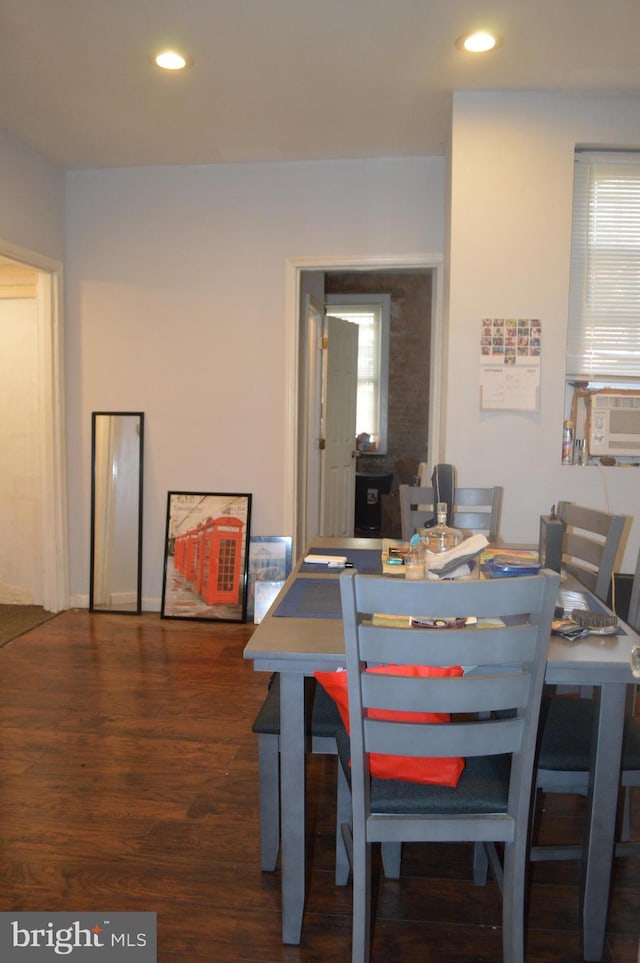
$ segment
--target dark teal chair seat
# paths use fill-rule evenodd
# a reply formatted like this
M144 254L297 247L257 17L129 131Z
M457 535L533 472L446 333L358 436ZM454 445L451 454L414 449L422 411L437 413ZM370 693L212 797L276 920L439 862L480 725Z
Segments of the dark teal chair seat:
M588 788L592 734L596 719L597 701L593 699L556 695L542 699L538 760L536 774L536 786L540 791L586 795ZM626 788L640 785L640 724L630 710L626 714L621 766L621 787ZM533 846L531 852L532 860L580 858L582 854L581 846ZM621 838L616 847L617 854L640 853L640 844L629 843L629 793L625 791Z
M371 811L378 813L437 813L443 811L443 804L448 813L507 813L510 764L510 756L505 754L488 757L469 757L456 787L425 785L407 781L372 778L370 784ZM338 755L347 779L350 772L349 762L351 750L349 735L342 729L336 733Z
M542 700L542 732L538 760L538 770L585 772L589 769L592 730L595 722L596 704L592 699L554 697ZM625 723L622 763L623 769L640 771L640 723L628 712ZM538 782L542 782L545 776L538 776Z

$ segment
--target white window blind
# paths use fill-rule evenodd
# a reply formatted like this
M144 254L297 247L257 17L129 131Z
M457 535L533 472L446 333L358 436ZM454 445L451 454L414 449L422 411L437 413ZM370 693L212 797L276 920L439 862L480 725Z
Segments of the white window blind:
M640 379L640 154L620 152L584 152L576 152L575 171L567 359L567 377L589 380L599 378Z

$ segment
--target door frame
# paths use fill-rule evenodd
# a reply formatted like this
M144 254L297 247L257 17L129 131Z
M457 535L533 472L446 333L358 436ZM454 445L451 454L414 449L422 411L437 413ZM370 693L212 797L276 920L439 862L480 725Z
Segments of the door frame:
M36 301L38 344L37 350L40 481L41 540L37 555L42 561L42 588L44 609L53 612L58 612L68 607L69 592L67 521L67 493L64 387L63 331L62 310L62 263L58 261L11 243L0 237L0 254L38 270Z
M299 459L306 456L307 447L308 411L301 413L299 409L300 379L302 375L300 351L302 342L301 328L307 321L301 310L300 294L301 274L307 271L388 270L414 268L431 269L434 275L431 321L431 363L428 430L428 460L431 465L443 460L444 433L446 350L443 316L443 255L429 253L388 256L363 256L359 257L339 256L289 258L286 262L285 424L284 499L283 503L285 530L293 534L295 559L305 547L296 543L301 530L299 513L306 500L299 497Z

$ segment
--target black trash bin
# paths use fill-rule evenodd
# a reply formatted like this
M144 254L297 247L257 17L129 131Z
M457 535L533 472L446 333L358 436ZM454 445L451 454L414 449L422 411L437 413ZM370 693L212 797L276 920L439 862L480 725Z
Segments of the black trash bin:
M393 473L356 472L355 517L355 536L380 536L381 524L381 505L382 495L390 492L393 477Z

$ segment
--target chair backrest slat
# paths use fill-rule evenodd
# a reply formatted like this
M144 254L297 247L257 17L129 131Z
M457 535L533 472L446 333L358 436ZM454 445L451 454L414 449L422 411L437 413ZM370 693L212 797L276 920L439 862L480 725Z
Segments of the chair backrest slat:
M459 722L452 724L444 722L431 725L419 725L383 722L373 719L365 719L363 725L365 751L417 757L486 756L514 752L520 749L524 727L522 717L485 720L482 724Z
M532 641L536 640L537 630L535 624L512 625L512 630L507 634L500 628L468 627L460 630L452 629L439 630L417 629L406 629L403 635L398 635L396 630L363 625L361 629L361 649L369 663L383 662L388 658L389 644L393 646L396 662L403 664L451 665L453 660L455 664L475 664L477 655L477 633L482 633L482 639L490 649L491 656L497 664L526 659L530 653ZM410 637L417 634L418 641Z
M483 580L478 579L462 580L413 581L392 577L384 582L377 575L360 575L357 582L357 612L362 613L396 614L401 616L450 617L474 616L480 619L517 616L527 611L537 611L537 603L532 610L531 584L527 578ZM429 630L419 636L422 645L424 636ZM347 570L347 575L355 570ZM366 618L362 626L366 628Z
M457 678L440 677L436 678L395 677L392 684L388 684L388 677L366 672L362 677L362 703L365 708L384 707L388 709L406 712L424 712L427 705L430 712L483 712L493 709L505 709L524 704L528 696L530 680L528 674L514 670L510 683L506 675L502 674L497 682L491 675L473 676L473 686L460 687L457 683Z

